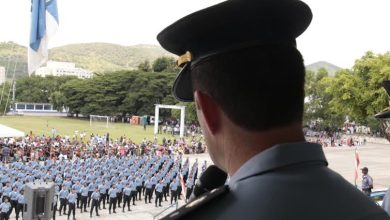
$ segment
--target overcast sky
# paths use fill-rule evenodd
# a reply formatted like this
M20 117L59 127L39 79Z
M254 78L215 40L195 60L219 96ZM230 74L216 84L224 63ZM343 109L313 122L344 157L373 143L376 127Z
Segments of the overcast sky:
M57 0L60 24L59 32L49 44L49 48L73 43L96 42L106 42L124 45L147 44L157 44L156 35L165 27L180 18L199 9L221 2L221 0ZM370 50L376 53L383 53L390 50L390 0L307 0L305 1L311 8L314 15L312 23L309 28L298 40L298 47L304 56L306 64L324 60L344 68L351 68L356 59L360 58L366 51ZM30 23L30 14L31 0L0 0L0 41L13 41L28 46Z

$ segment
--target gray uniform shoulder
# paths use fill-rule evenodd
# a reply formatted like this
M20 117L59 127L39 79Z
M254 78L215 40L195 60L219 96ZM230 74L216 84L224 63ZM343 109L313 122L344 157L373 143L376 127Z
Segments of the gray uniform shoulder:
M192 219L192 217L200 215L203 215L205 206L212 205L210 204L216 203L227 195L229 191L229 187L226 185L223 186L213 190L208 193L206 193L193 201L188 203L175 211L171 213L167 216L162 219L168 220L181 219ZM207 219L207 215L203 216Z

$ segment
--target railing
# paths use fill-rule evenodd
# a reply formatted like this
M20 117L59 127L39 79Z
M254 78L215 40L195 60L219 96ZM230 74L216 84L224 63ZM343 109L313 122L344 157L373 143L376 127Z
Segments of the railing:
M178 209L178 202L177 202L173 204L172 204L157 214L153 217L153 220L155 220L159 219L158 217L160 216L169 209L175 206L175 210Z

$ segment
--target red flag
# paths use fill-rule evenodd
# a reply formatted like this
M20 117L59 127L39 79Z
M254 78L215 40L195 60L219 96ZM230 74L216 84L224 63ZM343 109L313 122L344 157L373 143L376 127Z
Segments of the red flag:
M355 180L354 178L355 186L357 181L357 180L359 176L358 174L359 174L360 159L359 154L357 150L357 148L355 148L355 178L354 176Z

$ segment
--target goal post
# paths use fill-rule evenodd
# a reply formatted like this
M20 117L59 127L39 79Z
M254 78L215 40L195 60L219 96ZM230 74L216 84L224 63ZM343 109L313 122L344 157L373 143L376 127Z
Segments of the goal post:
M100 126L108 128L109 126L109 116L92 115L90 115L90 126Z
M185 110L185 106L168 105L156 104L155 107L155 115L154 132L155 136L158 132L159 113L159 111L160 108L176 109L181 110L180 125L180 137L183 137L184 135L184 130Z

